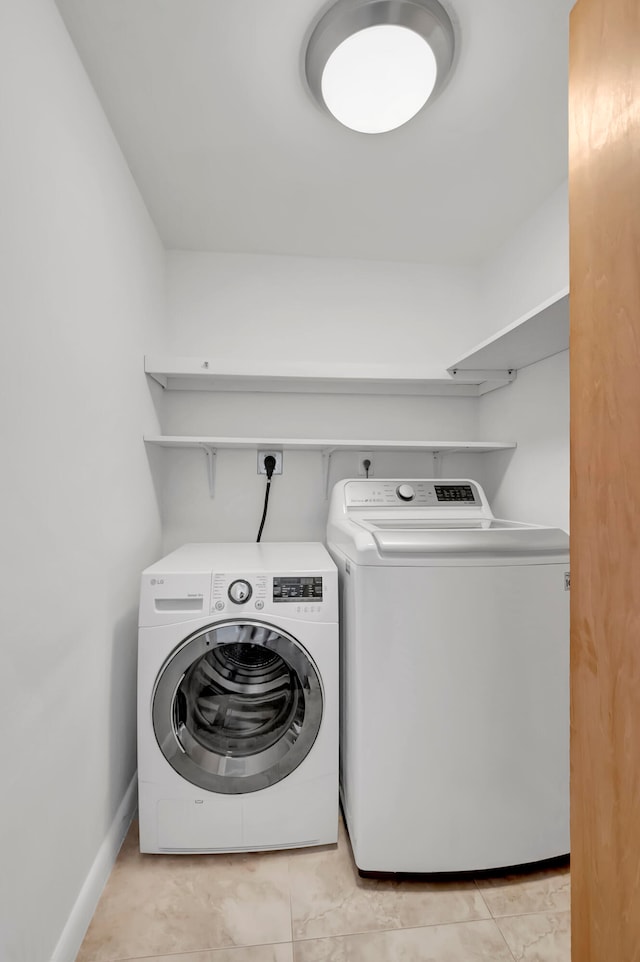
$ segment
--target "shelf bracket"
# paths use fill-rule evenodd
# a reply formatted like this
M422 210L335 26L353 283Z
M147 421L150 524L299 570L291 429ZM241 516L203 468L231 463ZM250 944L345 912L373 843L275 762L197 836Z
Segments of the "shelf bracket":
M333 448L322 449L322 461L323 485L325 501L328 500L329 490L329 482L331 458L336 449Z
M150 372L146 371L147 376L149 377L159 384L163 389L167 389L168 385L168 376L161 373L155 372Z
M215 479L216 449L211 446L202 444L202 447L205 453L207 460L207 473L209 489L209 494L211 498L215 498Z

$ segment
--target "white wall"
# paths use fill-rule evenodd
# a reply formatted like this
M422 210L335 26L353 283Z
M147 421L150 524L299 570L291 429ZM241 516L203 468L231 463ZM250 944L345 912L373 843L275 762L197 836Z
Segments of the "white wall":
M232 394L172 392L166 399L164 427L167 433L233 436L416 439L463 439L476 434L477 401L466 398L410 398L343 395L337 396L260 394ZM201 451L165 449L162 454L164 545L168 551L188 540L242 541L255 539L262 510L265 478L256 474L256 451L219 451L217 458L215 499L209 497L205 471L205 456ZM273 480L264 540L324 540L327 510L320 452L284 451L284 473ZM372 453L373 470L377 477L400 475L423 476L432 474L432 456ZM357 452L334 454L331 464L330 483L358 472ZM466 473L468 459L457 455L446 458L446 469Z
M176 354L204 354L226 360L261 362L268 368L283 364L384 365L444 375L445 367L481 325L478 274L472 270L413 264L251 255L172 252L168 254L168 292L169 350ZM477 402L464 398L442 398L166 392L162 425L166 433L232 436L318 437L420 440L476 438ZM202 452L163 451L163 515L166 550L188 540L254 540L262 510L264 479L256 474L256 453L220 451L217 457L216 498L209 498ZM283 475L273 481L265 540L323 540L326 516L320 453L286 452ZM431 474L433 466L431 456L375 455L375 476ZM338 454L332 460L330 482L357 472L357 454ZM467 472L466 459L447 458L444 470Z
M202 354L230 361L261 361L265 366L307 361L404 366L412 372L422 363L427 374L443 370L455 358L568 285L567 183L563 183L506 243L476 271L429 265L171 251L168 255L168 349L175 354ZM458 439L517 440L520 446L516 453L446 458L443 474L475 477L488 487L501 513L549 524L568 525L568 426L567 363L553 360L521 372L514 385L477 401L467 399L248 395L166 392L162 427L169 434L416 439ZM242 540L256 536L264 481L256 475L254 452L219 452L216 499L209 500L202 452L173 450L162 455L164 543L167 550L186 540ZM273 483L267 539L322 539L326 513L319 453L286 454L284 475ZM377 476L431 474L431 458L377 456L374 466ZM356 455L335 456L330 481L357 473Z
M569 285L569 249L568 184L565 180L519 228L506 244L483 264L480 274L484 306L485 330L480 339L484 339L525 314Z
M168 252L168 297L169 351L176 354L214 353L226 359L276 361L319 361L423 365L425 369L445 368L485 324L480 317L479 278L475 270L434 265L262 255L200 253L174 251Z
M497 438L515 438L519 444L517 450L483 455L482 478L495 513L500 517L555 526L568 530L569 526L569 352L565 351L521 370L515 382L503 389L486 395L480 400L480 433Z
M483 477L496 512L506 517L569 528L569 365L567 352L520 370L513 385L481 398L479 413L479 431L485 437L513 439L519 443L514 453L483 456ZM565 181L534 213L499 252L484 265L481 273L487 328L483 336L490 336L569 285L569 235L567 185Z
M0 957L3 962L43 962L49 960L135 771L136 612L140 570L160 552L160 513L141 434L158 428L157 414L141 371L143 353L157 344L163 311L163 251L125 163L52 0L4 0L0 6L0 281L2 425L2 595L0 638L2 816L0 820ZM63 953L60 960L73 959L73 932Z

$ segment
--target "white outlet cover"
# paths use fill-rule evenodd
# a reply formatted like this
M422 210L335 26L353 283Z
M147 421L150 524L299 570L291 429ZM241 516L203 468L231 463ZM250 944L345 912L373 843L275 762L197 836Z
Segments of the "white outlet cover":
M275 466L273 474L276 475L281 475L283 472L283 452L275 450L258 450L257 457L257 473L265 475L266 471L264 464L265 458L270 455L275 458Z

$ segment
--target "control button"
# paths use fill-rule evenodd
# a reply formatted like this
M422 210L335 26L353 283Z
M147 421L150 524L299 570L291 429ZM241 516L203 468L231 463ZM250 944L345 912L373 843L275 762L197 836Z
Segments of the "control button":
M260 600L256 600L255 605L256 610L262 610L264 607L264 601Z
M412 486L408 484L401 484L397 487L396 492L399 498L404 501L409 501L413 500L415 496L415 492Z
M239 579L231 583L228 590L228 595L231 601L236 604L244 604L250 599L252 592L251 585L245 580Z
M215 604L215 610L220 611L224 610L225 605L223 601L217 601Z

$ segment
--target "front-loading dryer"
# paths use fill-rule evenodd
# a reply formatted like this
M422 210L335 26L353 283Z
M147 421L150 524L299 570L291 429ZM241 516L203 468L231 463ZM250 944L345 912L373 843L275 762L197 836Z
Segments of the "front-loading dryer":
M138 755L140 850L144 852L195 852L246 851L325 844L337 841L338 809L338 622L337 569L323 546L315 543L229 544L187 544L143 571L140 604L138 675Z

